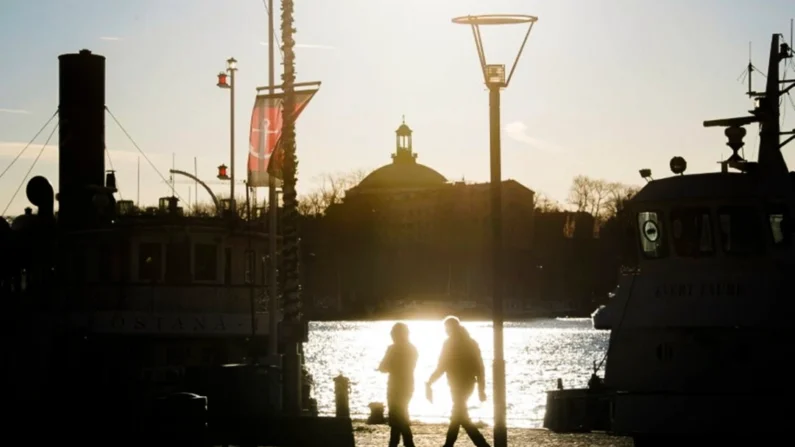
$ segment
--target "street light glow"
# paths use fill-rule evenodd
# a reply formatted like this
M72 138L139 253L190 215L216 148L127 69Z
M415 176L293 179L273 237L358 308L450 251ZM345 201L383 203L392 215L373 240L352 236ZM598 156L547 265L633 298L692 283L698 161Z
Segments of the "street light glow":
M237 63L236 59L232 58L231 58L227 60L227 68L229 71L233 71L237 69Z

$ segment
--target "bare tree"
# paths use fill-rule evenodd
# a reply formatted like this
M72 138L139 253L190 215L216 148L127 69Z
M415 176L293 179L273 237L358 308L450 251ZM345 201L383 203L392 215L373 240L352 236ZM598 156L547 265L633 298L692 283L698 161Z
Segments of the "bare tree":
M561 211L562 207L559 202L551 198L543 192L536 192L535 197L535 204L534 209L538 212L546 213L547 212L554 212Z
M568 203L575 207L575 211L582 212L587 212L592 200L592 179L583 175L578 175L573 179L568 198Z
M601 179L595 179L580 175L573 179L569 194L568 202L579 212L587 212L594 216L597 221L601 222L615 215L618 211L621 204L637 192L638 188L633 185L627 185L616 182L611 182Z
M300 197L299 202L299 210L302 214L309 215L322 215L328 207L341 202L345 195L346 191L352 188L360 183L369 172L363 169L357 169L349 172L326 173L319 176L319 187Z
M634 185L628 185L615 182L608 184L608 194L604 209L604 216L605 220L615 216L623 209L625 202L633 197L640 189L640 188Z

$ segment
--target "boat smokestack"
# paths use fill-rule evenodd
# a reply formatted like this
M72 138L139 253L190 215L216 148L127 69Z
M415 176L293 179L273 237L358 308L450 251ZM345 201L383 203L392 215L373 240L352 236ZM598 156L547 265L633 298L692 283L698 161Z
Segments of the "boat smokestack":
M64 54L59 56L59 223L69 226L85 226L94 222L98 214L94 199L104 185L105 163L105 57L93 54L88 50L82 50L76 54Z

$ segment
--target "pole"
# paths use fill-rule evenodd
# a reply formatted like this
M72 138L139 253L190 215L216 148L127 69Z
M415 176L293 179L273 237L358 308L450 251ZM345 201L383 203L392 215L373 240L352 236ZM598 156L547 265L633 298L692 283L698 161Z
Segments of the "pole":
M198 209L198 180L194 182L194 209ZM194 157L194 176L198 178L197 159L197 157Z
M278 336L277 332L278 320L277 316L278 312L277 257L277 195L275 177L269 173L268 178L268 188L269 194L268 199L269 207L268 211L269 225L269 280L269 335L269 355L274 357L278 355ZM274 39L274 19L273 0L268 0L269 18L268 36L269 86L269 94L275 94ZM273 159L269 159L269 165Z
M236 213L235 198L235 140L234 136L235 122L235 85L236 87L235 77L236 67L232 67L229 69L230 73L230 150L230 209L232 213Z
M277 255L277 195L275 177L269 173L268 178L268 226L269 230L268 241L269 245L268 250L268 292L269 296L268 305L269 328L268 333L268 353L270 365L281 369L281 363L278 348L278 315L279 305L278 298ZM268 78L269 94L273 95L275 91L275 63L274 59L275 49L274 4L273 0L268 0ZM283 410L281 397L284 393L279 375L273 373L273 378L270 382L270 388L278 399L273 399L276 412ZM261 134L265 135L271 129L263 129ZM269 164L274 159L270 158Z
M251 330L251 338L249 351L251 364L257 364L256 345L257 322L256 315L256 305L254 285L255 279L255 270L256 263L252 247L251 209L250 196L250 188L246 182L247 231L247 269L248 273L246 278L248 282L249 290Z
M490 172L492 243L492 299L494 352L493 371L494 416L495 420L494 431L494 447L507 447L506 410L505 369L503 337L503 314L502 291L502 211L501 200L502 196L501 163L500 118L500 85L490 85L489 90L490 146Z
M136 206L140 208L140 155L137 160L137 193Z

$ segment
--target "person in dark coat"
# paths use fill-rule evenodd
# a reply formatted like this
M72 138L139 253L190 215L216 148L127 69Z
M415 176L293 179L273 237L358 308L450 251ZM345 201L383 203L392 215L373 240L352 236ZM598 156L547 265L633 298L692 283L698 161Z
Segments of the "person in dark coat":
M396 323L393 327L391 333L393 344L389 346L378 368L379 372L388 373L387 398L389 424L391 428L390 434L389 447L396 447L402 435L404 447L414 447L408 407L414 391L414 372L418 356L417 350L410 341L408 327L403 323Z
M426 397L432 401L432 386L442 375L446 374L451 393L453 404L449 426L444 447L452 447L455 443L462 426L470 438L477 447L489 447L488 443L471 420L468 413L467 402L474 390L474 386L477 382L480 401L486 401L485 385L485 370L479 346L476 341L472 339L456 317L446 317L444 324L448 337L443 346L436 369L431 375L426 385Z

